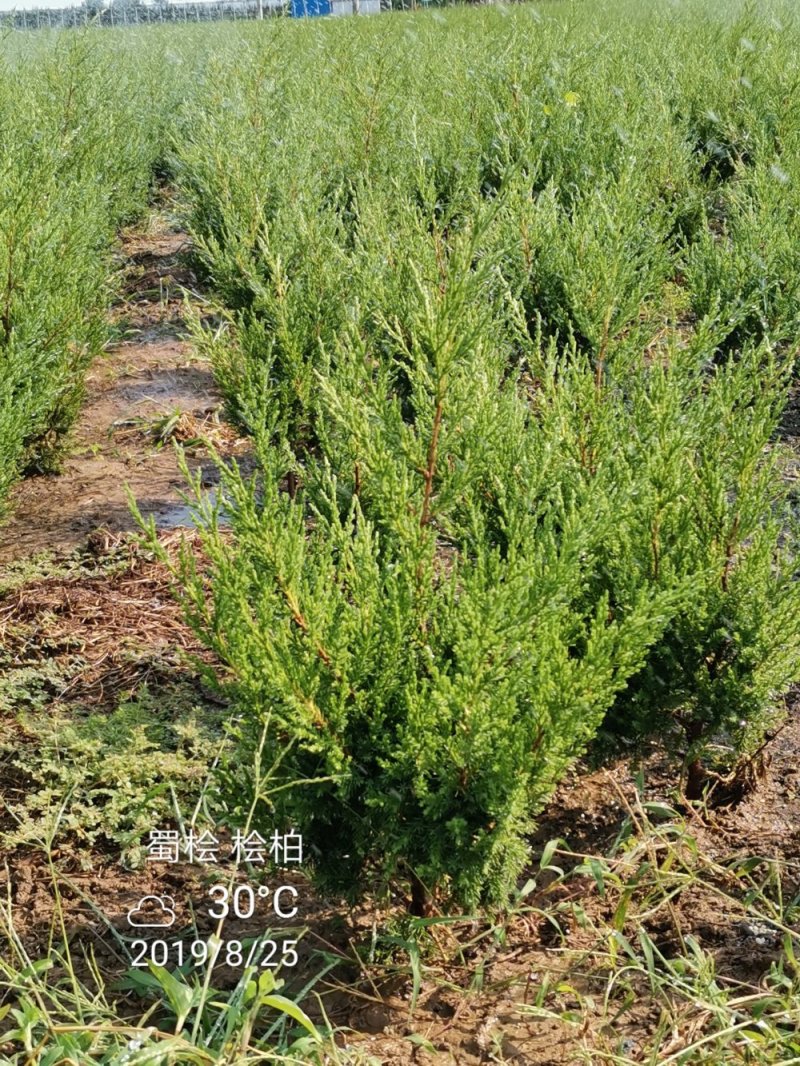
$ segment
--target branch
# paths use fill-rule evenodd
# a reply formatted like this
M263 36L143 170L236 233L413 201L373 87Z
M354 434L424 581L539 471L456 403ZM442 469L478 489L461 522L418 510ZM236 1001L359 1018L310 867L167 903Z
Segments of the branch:
M439 436L440 432L443 408L443 402L439 398L435 411L432 434L428 450L426 468L423 472L425 485L422 510L420 520L420 527L426 526L430 520L430 504L432 492L433 481L436 469Z

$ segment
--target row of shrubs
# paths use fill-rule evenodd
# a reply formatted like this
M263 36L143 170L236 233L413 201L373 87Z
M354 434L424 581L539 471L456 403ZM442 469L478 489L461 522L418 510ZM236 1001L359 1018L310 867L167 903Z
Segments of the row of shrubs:
M145 63L136 66L123 48L101 48L90 34L48 40L10 38L0 70L0 405L0 514L11 485L23 473L51 469L58 459L64 437L80 406L86 369L108 338L108 308L113 292L112 246L117 227L142 213L149 197L152 172L163 150L164 131L154 119Z
M210 355L232 416L253 435L257 475L229 467L223 505L199 504L211 589L184 558L187 606L200 633L230 667L241 745L230 777L239 802L252 788L254 760L274 767L259 817L301 826L322 884L348 893L404 877L420 913L437 897L469 907L504 901L526 861L532 821L577 755L623 751L656 737L682 755L689 796L697 797L760 746L798 669L800 610L793 499L782 473L780 429L800 333L800 119L791 99L800 35L785 9L738 18L685 5L664 12L619 4L469 12L342 24L230 28L179 123L173 162L199 259L220 303L213 326L196 323L196 344Z

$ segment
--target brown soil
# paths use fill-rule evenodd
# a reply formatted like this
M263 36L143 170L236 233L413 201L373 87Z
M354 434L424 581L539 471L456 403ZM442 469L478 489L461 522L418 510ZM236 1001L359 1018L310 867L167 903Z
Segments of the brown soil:
M206 436L227 454L243 452L245 445L219 418L220 400L210 367L194 358L190 344L184 338L184 294L196 288L196 280L181 258L187 247L185 234L174 231L163 217L156 215L150 231L124 233L120 253L126 265L122 298L113 315L126 337L98 360L88 376L86 401L59 474L30 477L18 485L10 497L11 519L0 532L0 564L46 551L64 551L84 544L98 528L114 534L136 528L126 495L129 488L144 516L152 516L161 530L190 524L190 512L180 493L187 487L170 441ZM190 469L203 465L202 449L189 454ZM217 476L206 457L206 487L214 484Z
M15 583L0 595L0 664L19 670L38 668L45 658L63 684L53 695L50 706L110 711L142 686L170 685L185 674L196 675L192 662L208 661L210 656L183 621L181 607L173 595L173 581L166 567L141 550L131 537L122 536L112 541L109 535L94 538L86 551L69 557L70 565L49 577ZM186 535L192 543L192 535L182 531L161 534L161 543L167 550L176 549Z

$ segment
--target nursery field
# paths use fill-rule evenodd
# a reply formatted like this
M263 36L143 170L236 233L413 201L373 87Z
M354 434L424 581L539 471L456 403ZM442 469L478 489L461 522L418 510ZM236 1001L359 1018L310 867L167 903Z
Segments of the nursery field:
M437 9L375 17L9 34L2 41L0 109L0 1060L14 1066L183 1064L800 1063L800 595L796 488L800 472L800 23L788 2L543 2L532 5Z

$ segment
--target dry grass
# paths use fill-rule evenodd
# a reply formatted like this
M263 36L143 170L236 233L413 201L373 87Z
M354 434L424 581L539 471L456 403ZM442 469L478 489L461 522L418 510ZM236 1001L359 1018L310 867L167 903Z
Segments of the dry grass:
M180 607L173 595L174 584L166 566L141 549L137 537L100 530L91 536L88 553L97 573L44 577L0 595L0 641L7 670L38 666L45 657L70 679L58 696L59 701L68 699L92 706L113 704L122 694L173 672L193 658L209 664L211 657L183 621ZM199 553L198 536L184 529L161 534L160 543L171 557L181 542L188 542Z

